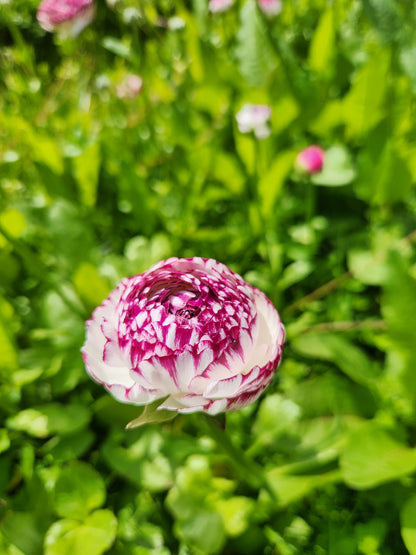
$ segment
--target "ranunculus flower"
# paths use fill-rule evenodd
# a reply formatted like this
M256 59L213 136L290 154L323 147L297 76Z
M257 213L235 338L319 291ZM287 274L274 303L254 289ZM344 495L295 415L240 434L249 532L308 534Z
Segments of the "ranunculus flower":
M138 96L142 89L143 82L142 78L138 75L134 74L127 74L123 80L117 85L116 90L116 94L118 98L128 98L132 99Z
M209 0L209 11L214 12L212 13L222 12L227 10L231 7L234 2L234 0Z
M63 36L76 36L95 18L95 6L93 0L43 0L39 6L37 12L37 19L41 27L47 31L53 32L56 31Z
M268 137L271 132L268 125L271 115L271 108L267 105L257 105L248 103L243 105L239 112L236 115L237 126L240 132L245 133L253 132L257 139L263 139Z
M187 413L201 411L211 414L238 409L256 400L271 381L274 373L280 362L285 333L277 311L265 295L222 264L211 259L196 258L186 259L171 258L155 265L142 274L123 279L106 300L96 309L87 324L87 336L82 352L87 371L95 381L99 382L120 402L142 405L167 397L158 408Z
M282 0L258 0L258 4L260 9L266 16L271 17L278 15L282 10Z
M298 169L311 175L318 173L322 170L324 161L325 152L320 146L312 145L299 152L296 158L295 165Z

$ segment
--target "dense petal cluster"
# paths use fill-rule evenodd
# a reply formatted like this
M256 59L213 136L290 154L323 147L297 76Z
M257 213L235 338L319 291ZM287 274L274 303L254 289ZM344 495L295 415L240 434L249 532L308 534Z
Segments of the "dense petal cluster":
M41 27L47 31L58 31L61 35L68 36L77 36L85 27L91 23L95 16L95 7L94 0L43 0L39 6L37 12L37 19Z
M312 175L321 171L323 167L324 162L325 152L320 146L312 145L299 152L296 158L295 164L297 168L306 173Z
M204 411L211 414L238 409L254 401L269 384L280 362L285 333L277 311L261 291L245 282L240 276L215 260L198 258L184 259L172 258L157 264L142 274L123 279L106 300L96 309L87 324L87 336L82 352L87 371L93 379L102 384L120 401L140 405L166 398L159 408L182 412Z
M268 125L271 115L271 108L267 105L257 105L248 103L243 105L239 112L236 115L236 119L238 128L241 133L248 133L253 132L257 139L263 139L268 137L271 131Z
M260 9L266 16L271 17L278 15L282 10L282 0L258 0L258 4Z

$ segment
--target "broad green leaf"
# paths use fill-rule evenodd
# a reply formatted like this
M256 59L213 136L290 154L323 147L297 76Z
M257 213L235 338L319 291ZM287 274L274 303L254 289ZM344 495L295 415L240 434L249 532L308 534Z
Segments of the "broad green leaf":
M45 550L45 555L72 555L84 553L90 555L100 555L106 552L110 548L116 538L117 520L115 516L110 510L105 509L103 510L98 510L88 516L82 524L76 521L66 519L55 522L49 529L46 535L44 544Z
M384 287L384 295L382 299L382 313L387 321L389 333L394 342L406 351L410 353L414 353L416 342L416 329L414 325L414 320L416 312L416 279L410 274L404 258L396 250L390 252L387 260L388 266L388 275Z
M410 555L416 555L416 495L414 495L408 499L404 505L401 511L400 517L401 527L401 534L406 547Z
M247 0L242 7L240 11L240 25L237 35L237 43L236 54L239 64L239 68L240 72L249 85L256 86L264 84L271 70L275 64L272 50L267 38L266 30L255 1L253 0Z
M352 86L349 92L343 100L343 116L346 126L348 136L354 138L358 138L367 134L385 115L385 110L384 103L388 78L390 70L390 51L379 48L374 50L367 61L358 71L353 81Z
M7 426L12 429L26 432L26 433L35 437L45 437L54 433L65 434L70 434L85 427L88 423L90 419L90 412L88 408L82 405L74 404L66 405L62 405L58 403L52 403L23 410L11 417L7 421Z
M116 55L129 61L137 62L139 60L138 51L133 52L131 45L121 41L113 37L107 36L102 39L101 43L104 48Z
M99 143L95 142L86 148L83 153L72 160L74 169L74 174L79 187L81 202L86 206L91 207L95 205L96 201L98 181L101 161L100 148Z
M340 466L343 479L348 486L358 489L368 489L390 481L395 480L411 474L416 470L416 450L408 447L397 440L375 422L371 421L364 424L357 429L351 431L340 457Z
M306 380L291 388L287 395L291 399L302 408L302 416L306 418L327 415L334 415L351 413L368 417L373 415L376 407L375 401L373 395L365 388L352 382L341 375L331 372L326 373Z
M413 43L403 48L400 52L400 61L403 68L410 80L413 93L416 93L416 44Z
M267 472L266 478L272 490L277 498L278 508L283 508L300 499L306 496L315 489L326 485L332 483L340 481L340 476L338 471L327 472L322 474L312 475L287 475L282 473L278 467Z
M251 517L255 509L255 501L251 498L240 496L236 496L228 499L220 499L215 503L215 507L222 519L227 535L232 537L241 535L243 533L249 528Z
M262 211L266 218L271 215L275 208L275 203L282 191L283 186L286 179L293 167L293 165L296 155L295 151L290 150L278 153L276 159L264 176L263 175L258 184L258 193L260 197Z
M59 146L53 138L37 133L31 131L27 136L27 139L30 145L32 155L35 160L44 164L51 170L58 175L63 174L64 170L63 156Z
M180 538L184 540L190 547L208 555L215 554L220 552L225 542L226 536L224 526L221 517L217 512L201 509L196 511L190 519L176 522L175 527L176 531Z
M87 262L82 262L75 272L73 277L73 281L77 294L90 306L94 307L100 304L107 297L110 292L110 288L107 284L101 277L97 269L94 265Z
M90 448L96 436L89 430L83 430L75 434L60 436L56 436L50 439L42 448L42 452L51 455L55 461L69 461L80 457Z
M8 541L12 545L19 549L24 555L40 555L42 546L43 535L44 533L42 524L33 512L20 512L8 511L2 520L0 527L2 533Z
M346 339L336 334L312 332L296 337L292 342L292 347L298 352L306 356L329 361L336 365L347 375L356 382L365 385L371 385L377 377L378 373L362 350L361 350Z
M391 42L396 39L406 23L401 16L398 8L398 4L393 0L363 0L363 6L370 20L382 38L386 43Z
M386 251L375 251L355 250L348 253L348 268L355 278L367 285L379 285L383 283L387 276L388 270L386 262Z
M91 466L83 462L73 461L62 469L59 475L55 486L54 499L54 504L56 512L59 516L66 518L82 520L93 510L102 506L105 500L106 494L104 481L99 473Z
M0 428L0 453L1 453L8 450L10 446L10 442L9 433L5 428Z
M300 108L294 97L288 94L281 97L279 96L273 104L273 109L271 117L271 126L274 134L282 133L298 116L300 112Z
M331 63L334 57L335 38L334 17L334 9L331 4L323 13L313 36L310 46L309 53L309 66L314 70L322 74L327 74L331 68Z
M311 262L303 260L298 260L285 267L281 278L279 279L278 286L280 290L284 290L292 285L301 281L314 271L314 266Z
M350 155L347 149L342 145L334 145L325 151L324 165L322 171L312 176L311 181L316 185L332 187L335 187L347 185L353 181L356 176L356 171Z
M279 394L273 394L266 397L261 404L253 427L254 439L255 443L262 445L271 445L279 435L287 433L287 431L292 429L298 421L300 417L300 407L292 401L283 397ZM252 451L252 446L249 450Z
M0 224L5 230L12 238L16 238L20 237L27 226L27 222L24 214L20 211L13 208L9 208L1 212L0 217Z

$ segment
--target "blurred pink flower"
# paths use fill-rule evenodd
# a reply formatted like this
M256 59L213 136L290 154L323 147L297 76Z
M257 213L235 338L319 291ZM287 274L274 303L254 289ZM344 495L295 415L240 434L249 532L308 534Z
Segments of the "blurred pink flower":
M258 4L260 9L266 16L271 17L278 15L282 10L282 0L258 0Z
M236 114L236 118L239 131L242 133L248 133L253 132L257 139L262 139L266 138L270 135L271 131L267 123L270 119L271 115L271 108L267 105L256 105L247 103L243 105L239 112Z
M117 85L116 90L116 96L119 98L128 98L132 99L138 96L142 89L143 82L142 78L138 75L134 74L127 74L123 80Z
M222 12L227 10L231 7L234 2L234 0L209 0L209 11L214 12L212 13Z
M322 170L325 155L325 151L320 147L315 145L312 145L299 152L296 158L295 166L301 170L311 175L318 173Z
M52 32L56 31L63 36L76 36L88 25L92 22L95 16L95 6L93 0L43 0L39 6L37 12L37 19L41 27L47 31Z
M123 279L106 300L96 308L87 324L86 340L82 352L87 371L94 380L103 385L118 401L139 405L146 405L159 399L164 401L158 408L187 413L201 411L212 414L239 409L255 401L270 383L281 359L285 335L285 330L278 313L264 293L244 281L242 277L215 260L195 257L188 259L171 258L160 262L142 274Z

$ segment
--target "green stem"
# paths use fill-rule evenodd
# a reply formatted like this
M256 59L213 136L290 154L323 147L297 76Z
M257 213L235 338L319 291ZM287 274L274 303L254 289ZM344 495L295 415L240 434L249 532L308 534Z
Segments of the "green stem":
M309 178L306 184L307 188L306 209L306 223L310 223L315 213L316 197L316 191L314 185Z
M263 473L263 468L249 458L243 450L232 443L225 430L220 427L218 422L212 417L208 415L204 415L203 424L205 431L216 443L219 448L226 454L240 478L249 485L255 489L264 488L275 500L275 495L267 481Z

